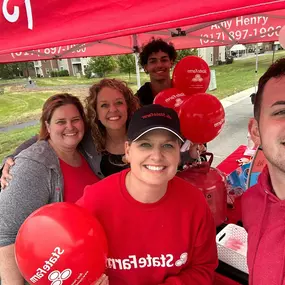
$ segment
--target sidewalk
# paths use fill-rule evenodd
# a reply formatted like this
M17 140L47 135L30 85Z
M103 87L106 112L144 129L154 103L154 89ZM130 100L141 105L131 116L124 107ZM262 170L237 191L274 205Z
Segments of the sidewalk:
M226 108L241 101L246 98L249 98L251 94L255 92L255 87L254 87L247 89L240 92L232 95L221 100L221 102L224 108Z

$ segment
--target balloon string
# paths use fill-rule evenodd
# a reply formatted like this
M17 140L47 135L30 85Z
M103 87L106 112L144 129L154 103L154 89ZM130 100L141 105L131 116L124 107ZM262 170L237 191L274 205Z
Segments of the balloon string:
M200 154L199 145L197 148L197 153L198 159L197 157L198 163L199 164L201 164L202 163Z

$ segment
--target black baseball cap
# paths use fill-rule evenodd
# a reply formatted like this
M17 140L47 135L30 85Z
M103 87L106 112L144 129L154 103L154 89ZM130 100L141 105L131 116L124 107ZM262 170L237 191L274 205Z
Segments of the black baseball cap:
M176 136L183 142L182 136L180 132L180 122L177 113L173 109L169 108L156 104L152 104L150 105L144 106L137 110L133 115L129 124L127 134L129 141L136 141L142 136L150 131L157 129L161 129L166 130L172 133Z

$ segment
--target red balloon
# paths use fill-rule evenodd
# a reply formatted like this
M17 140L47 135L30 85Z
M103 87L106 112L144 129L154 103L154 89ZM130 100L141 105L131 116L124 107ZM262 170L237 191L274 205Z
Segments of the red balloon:
M186 94L202 93L206 91L209 85L210 81L210 70L208 65L202 58L195 56L188 56L183 58L179 62L175 67L173 73L173 81L174 87L182 91Z
M220 132L225 122L225 114L224 109L220 101L214 96L209 94L202 93L200 94L195 94L190 97L185 101L181 107L179 114L181 129L182 134L193 143L206 143L214 139Z
M170 88L162 91L155 96L153 103L156 104L162 105L162 106L174 109L177 113L178 113L182 104L188 97L182 92L175 88Z
M78 284L83 285L91 284L99 278L104 272L106 267L107 253L107 240L103 229L99 222L89 213L84 209L74 204L63 202L61 203L55 203L44 206L37 210L28 217L22 225L18 233L15 244L15 248L16 260L20 271L25 279L31 284L35 283L41 285L61 285L64 280L64 285Z

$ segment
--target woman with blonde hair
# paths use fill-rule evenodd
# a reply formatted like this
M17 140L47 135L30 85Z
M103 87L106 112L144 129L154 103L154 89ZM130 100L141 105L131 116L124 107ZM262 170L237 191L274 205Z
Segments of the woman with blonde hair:
M90 127L90 131L85 137L83 141L83 145L86 152L91 154L94 158L92 162L95 173L102 178L114 173L118 172L128 167L128 165L124 159L124 144L126 137L128 124L133 114L139 107L139 103L137 97L134 96L132 91L125 82L114 79L103 79L98 83L93 85L89 91L89 95L86 99L86 104L87 116Z

